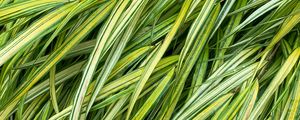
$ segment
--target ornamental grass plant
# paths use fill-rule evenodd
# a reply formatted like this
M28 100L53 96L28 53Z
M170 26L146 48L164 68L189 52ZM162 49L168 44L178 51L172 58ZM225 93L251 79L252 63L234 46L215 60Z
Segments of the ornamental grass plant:
M0 0L0 120L145 120L281 120L300 120L300 112L300 0L295 0Z

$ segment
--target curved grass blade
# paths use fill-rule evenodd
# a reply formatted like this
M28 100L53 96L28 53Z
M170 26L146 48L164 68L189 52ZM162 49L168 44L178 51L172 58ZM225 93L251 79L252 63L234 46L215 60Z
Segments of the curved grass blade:
M234 115L235 117L237 113L243 104L246 99L246 96L248 92L251 87L250 85L249 87L244 90L237 95L228 107L224 108L227 109L221 113L218 119L222 120L233 119Z
M0 24L2 24L15 19L33 14L42 10L43 10L56 7L64 4L68 2L67 0L27 0L29 1L24 1L15 3L5 6L0 7Z
M245 6L233 11L226 16L231 16L245 11L253 8L265 3L269 1L267 0L256 0L258 1L253 1ZM246 0L245 2L247 2Z
M126 7L129 2L129 0L125 0L125 1L122 0L117 3L116 7L113 11L105 25L101 30L97 39L97 42L95 47L92 53L91 54L86 67L84 71L82 79L74 100L74 107L72 110L70 117L70 119L74 119L75 120L79 119L79 116L83 100L87 90L90 82L91 81L99 61L104 54L103 50L105 45L112 33L113 32L121 32L119 31L113 31L115 27L117 24L118 20L121 16ZM89 109L91 105L90 104L88 109Z
M216 97L226 93L240 85L245 81L251 77L254 72L254 70L256 67L258 63L254 63L247 67L242 70L236 74L232 76L223 82L213 89L208 93L195 102L188 108L180 114L176 114L177 117L173 119L180 119L178 120L187 119L193 117L195 114L196 113L201 110L206 106L206 104L210 103L210 101L216 98Z
M169 108L169 117L172 112L170 112L174 110L174 106L177 104L179 97L182 92L185 82L191 71L194 65L199 57L200 53L204 49L205 45L209 40L210 35L209 35L212 31L215 24L215 20L216 20L219 13L220 7L221 7L219 3L215 3L218 2L213 0L211 1L206 1L198 16L192 26L191 31L189 31L189 33L187 37L187 42L184 46L182 51L180 54L180 59L178 68L177 68L179 72L178 74L176 86L174 89L172 101L172 106L170 110ZM179 113L173 118L177 119L177 115L181 113L184 108L177 112Z
M262 6L258 9L256 10L250 15L240 24L236 27L229 33L226 35L225 35L223 39L226 39L235 33L239 31L247 25L254 21L256 19L264 14L269 11L279 6L282 2L283 1L277 0L272 0Z
M136 12L132 15L133 17L131 21L131 23L129 23L128 27L124 33L124 36L122 36L122 39L117 40L114 47L113 47L111 52L107 59L105 64L100 74L99 75L96 80L96 84L93 91L92 90L91 98L88 105L86 111L86 113L87 115L94 102L99 92L103 86L106 80L111 72L117 61L120 57L125 46L129 40L132 36L132 34L134 31L135 27L142 12L147 3L147 0L144 0L138 8L140 8L135 10L138 12Z
M101 99L106 98L113 93L121 90L128 87L129 86L134 84L134 86L132 87L132 93L143 71L144 67L143 67L139 69L131 72L125 75L120 78L109 83L103 87L103 88L98 95L96 99L96 101L103 100ZM178 56L176 55L174 56L170 56L166 58L161 59L161 60L156 67L154 71L160 73L160 70L162 70L168 67L171 68L173 68L175 63L178 62ZM73 106L71 105L63 110L59 113L51 117L50 119L54 120L55 119L60 118L64 116L69 115L71 111ZM89 96L88 95L84 101L84 103L86 103L89 98L88 98ZM153 74L153 79L159 79L162 77L154 77L154 75ZM161 72L164 73L161 75L165 75L165 72ZM86 104L83 104L83 108L86 105ZM98 107L102 104L103 105L102 103L98 103L100 104ZM114 96L117 97L117 96L118 95ZM96 108L97 107L93 108L96 109ZM127 88L130 89L131 89L131 88ZM169 70L168 68L167 70ZM152 85L151 83L150 85Z
M206 119L211 115L218 109L227 101L231 99L230 98L234 95L231 93L229 93L219 98L210 105L196 116L196 117L193 118L193 120Z
M68 51L67 55L62 59L65 59L80 55L86 54L92 52L93 49L95 45L96 41L94 40L88 40L90 41L83 42L79 44L73 48L69 51ZM45 56L38 58L35 60L30 61L20 65L16 67L14 68L16 69L26 69L26 68L39 65L45 62L50 55L45 55Z
M49 85L50 89L50 95L52 104L55 111L57 114L59 111L59 109L57 101L55 86L55 74L56 68L55 66L51 68L50 71L49 83L50 87Z
M37 40L37 38L41 37L45 35L55 28L57 23L65 17L71 8L74 4L67 4L53 12L50 13L39 20L32 25L21 34L15 38L15 39L1 47L0 52L0 57L1 61L0 62L0 66L2 65L13 56L27 45Z
M229 0L225 2L224 5L221 10L215 22L215 25L213 29L211 34L210 35L210 39L212 38L214 34L219 28L221 24L222 23L229 12L233 5L236 1L237 0Z
M246 101L245 101L243 106L240 111L238 118L239 120L248 119L250 114L251 113L256 101L258 95L259 85L257 80L255 80L253 85L251 89L247 95Z
M144 119L145 116L153 105L162 94L162 92L166 89L167 89L168 86L167 86L169 82L173 77L174 73L174 67L161 81L157 87L151 94L148 98L147 100L135 115L132 119L135 120L139 120Z
M42 49L41 48L39 55L38 53L38 58L45 52L47 48L54 39L58 34L66 25L71 19L72 18L79 13L82 12L88 8L95 4L95 3L88 0L86 1L85 1L77 3L77 5L73 8L70 11L66 16L59 24L56 29L51 36L44 45ZM77 2L79 1L74 1Z
M289 114L287 116L286 119L291 119L289 120L296 119L298 118L296 117L299 111L298 106L299 108L300 95L299 90L300 92L300 79L299 70L300 70L299 67L297 71L298 71L297 77L295 81L295 86L294 84L293 92L291 96L291 99L290 108L289 108L287 113ZM298 64L299 66L299 63Z
M196 92L197 90L201 85L204 81L205 79L205 75L207 71L208 62L209 56L209 49L207 45L202 52L196 64L195 72L193 76L193 83L194 81L193 86L192 93Z
M129 97L130 96L125 96L119 100L114 106L111 111L109 111L107 115L106 114L104 120L114 120L115 116L116 118L117 113L122 107L123 106L124 106Z
M92 14L90 16L74 33L71 37L68 38L71 39L66 41L69 41L64 43L46 60L44 64L37 69L33 75L29 78L30 82L26 82L28 83L22 85L15 94L12 100L14 101L18 101L31 87L49 71L51 67L61 60L64 55L74 46L78 44L91 30L93 28L105 19L107 15L110 11L113 6L115 6L110 2L106 2L108 3L105 3Z
M227 27L226 28L224 35L225 33L225 35L230 33L233 29L239 25L242 19L243 15L243 13L241 13L231 17ZM222 50L218 51L218 55L215 57L219 58L223 58L224 57L227 50L226 47L227 49L231 43L232 44L233 41L235 37L233 34L232 36L231 36L225 40L220 43L220 48L224 48L226 49L220 49ZM214 64L214 68L218 68L219 66L223 64L224 60L225 59L219 59L221 60L216 60ZM236 6L233 8L237 8L236 9L240 7L245 5L247 1L237 1Z
M278 86L284 81L285 77L289 74L291 70L294 66L300 56L300 48L298 48L292 52L281 68L277 73L276 75L271 82L268 87L264 92L262 96L256 104L255 107L250 115L250 118L248 119L252 120L258 118L259 116L262 112L270 98L274 93L277 88L278 90Z
M130 100L129 107L127 113L126 120L130 119L131 112L139 95L141 92L145 84L149 78L155 67L165 52L169 46L172 40L176 34L181 25L185 20L189 8L192 2L192 0L186 0L183 5L183 6L180 11L179 15L176 20L172 28L168 34L167 35L161 46L160 46L158 50L150 60L147 64L143 73L139 81L137 86L138 86L135 90Z

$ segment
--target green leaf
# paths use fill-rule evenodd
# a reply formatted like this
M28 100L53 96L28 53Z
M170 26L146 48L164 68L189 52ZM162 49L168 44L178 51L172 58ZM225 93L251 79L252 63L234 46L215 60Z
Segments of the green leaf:
M49 71L51 67L61 60L64 55L74 46L80 42L86 35L89 32L106 17L107 13L110 11L113 4L109 3L105 3L104 5L99 8L92 14L91 14L90 18L87 19L75 32L72 36L72 37L68 38L71 40L67 40L68 42L63 43L49 58L38 68L32 76L30 76L29 81L25 84L22 85L18 90L18 92L13 95L13 101L18 101L31 87Z
M277 88L278 90L279 85L284 81L285 77L289 74L291 70L294 66L296 62L297 62L300 55L300 48L298 48L292 52L281 68L277 73L275 77L273 79L256 104L251 114L249 119L253 119L258 118L261 113L265 108L267 103L270 99L271 97L274 93Z
M139 95L141 92L145 84L149 78L155 67L167 49L171 42L178 30L181 25L184 21L190 5L192 2L192 0L186 0L184 3L184 4L180 11L179 15L176 20L172 28L168 34L167 35L161 46L160 46L158 50L150 60L147 64L140 79L138 83L138 87L135 90L130 100L130 104L128 109L126 118L127 120L130 119L131 112Z
M151 94L148 98L147 100L135 115L132 119L137 120L144 119L145 115L147 114L149 110L157 99L158 99L160 95L161 96L163 91L165 90L163 89L167 89L168 86L167 86L169 82L172 78L174 74L174 67L161 81L157 87Z
M22 49L27 45L36 41L38 37L39 38L45 35L55 28L57 23L65 17L71 9L74 4L68 4L61 7L55 11L52 12L37 21L27 29L21 34L16 37L15 39L8 43L0 49L0 56L1 62L0 60L0 65L2 65L14 55Z
M18 18L30 15L42 10L56 7L64 4L68 2L67 0L37 0L39 1L33 0L27 0L29 1L24 1L15 3L0 7L0 23L2 24L12 20L14 20Z
M105 64L102 70L98 76L96 80L96 84L93 91L91 95L92 95L87 108L86 113L87 114L89 110L92 106L96 97L103 86L105 82L116 63L120 57L125 46L129 40L131 38L134 31L135 27L142 12L141 12L144 8L147 2L148 1L144 1L140 3L137 3L142 5L136 6L140 9L135 10L134 8L133 11L139 11L135 13L132 14L133 18L129 18L132 22L128 24L128 26L126 30L125 28L124 34L125 35L121 37L124 39L118 39L112 49L113 49L109 55ZM131 7L130 5L129 7Z
M219 98L211 104L196 116L193 119L193 120L206 119L211 115L218 109L227 101L231 99L230 98L234 95L231 93L229 93Z

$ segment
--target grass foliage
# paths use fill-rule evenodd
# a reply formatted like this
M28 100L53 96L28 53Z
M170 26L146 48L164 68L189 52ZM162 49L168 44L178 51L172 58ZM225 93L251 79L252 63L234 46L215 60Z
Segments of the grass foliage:
M221 120L285 120L300 120L300 33L300 0L294 0L0 0L0 120L10 119L23 120L49 120L64 119L77 120L81 119L96 120L140 120L144 119L155 120L200 120L204 119Z

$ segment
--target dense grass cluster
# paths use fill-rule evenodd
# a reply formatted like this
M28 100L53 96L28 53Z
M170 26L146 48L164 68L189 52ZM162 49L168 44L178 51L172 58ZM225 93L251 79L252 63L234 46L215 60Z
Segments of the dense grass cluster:
M65 119L76 120L80 119L97 120L140 120L144 119L153 120L200 120L204 119L223 120L266 120L300 120L300 25L300 0L294 0L0 0L0 120L32 120L48 120Z

